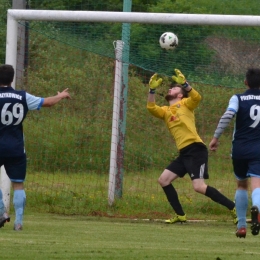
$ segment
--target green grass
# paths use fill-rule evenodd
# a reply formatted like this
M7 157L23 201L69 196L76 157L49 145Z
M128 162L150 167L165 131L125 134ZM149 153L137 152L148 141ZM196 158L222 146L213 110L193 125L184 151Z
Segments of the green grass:
M116 198L113 206L108 206L108 175L87 172L83 173L69 173L57 172L52 174L43 172L39 173L28 172L27 179L25 183L27 199L27 207L31 210L36 209L40 212L47 213L45 212L71 215L80 214L87 216L109 216L125 218L142 218L153 219L170 217L173 213L164 193L157 181L160 171L153 170L153 171L125 173L123 184L123 194L122 198ZM174 185L178 192L180 200L189 219L206 219L227 221L231 220L230 214L226 208L214 202L207 197L197 193L193 190L191 181L187 175L183 179L175 180ZM211 178L206 182L210 185L215 187L231 199L234 199L235 185L235 180L228 168L228 164L231 172L232 168L229 159L224 166L226 171L211 172Z
M235 235L235 226L230 223L224 222L191 222L184 224L167 225L161 222L145 221L126 220L110 218L99 218L76 216L66 216L29 212L25 215L24 226L24 230L20 232L16 232L12 230L13 217L5 227L0 229L1 259L24 259L28 260L35 259L39 260L44 259L107 259L112 260L116 259L133 260L148 259L153 260L164 259L217 260L233 259L240 260L244 259L248 260L259 259L260 252L258 243L259 237L252 236L249 229L246 239L238 239Z

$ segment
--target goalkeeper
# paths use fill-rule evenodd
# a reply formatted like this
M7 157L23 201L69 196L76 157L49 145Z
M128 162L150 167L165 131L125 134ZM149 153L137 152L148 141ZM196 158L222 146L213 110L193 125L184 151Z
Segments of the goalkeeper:
M24 147L23 127L22 124L29 110L38 110L42 107L50 107L61 101L63 99L70 99L68 88L54 96L43 98L34 96L24 91L15 90L11 87L14 77L14 68L10 65L0 65L0 109L1 113L0 124L0 167L4 165L7 175L12 183L13 191L13 203L15 211L14 231L20 231L23 227L23 219L26 196L23 184L26 176L26 155ZM10 218L7 214L3 200L3 195L0 188L0 228L3 227L6 222L10 222Z
M193 88L189 84L180 70L175 69L176 76L172 76L173 81L177 83L170 88L165 98L168 102L170 106L158 106L155 102L155 89L161 85L162 79L155 74L151 77L149 84L150 89L148 94L147 107L148 111L154 116L163 120L176 143L177 148L179 152L179 156L170 163L164 170L158 180L176 216L170 219L164 221L170 224L178 222L186 222L187 218L178 197L177 191L172 184L177 178L182 178L187 173L189 174L194 190L208 197L214 201L224 206L230 211L234 224L238 223L236 214L235 203L226 197L213 187L206 185L204 179L209 179L208 170L208 151L206 146L198 134L196 129L194 112L195 108L199 105L201 98L200 94Z

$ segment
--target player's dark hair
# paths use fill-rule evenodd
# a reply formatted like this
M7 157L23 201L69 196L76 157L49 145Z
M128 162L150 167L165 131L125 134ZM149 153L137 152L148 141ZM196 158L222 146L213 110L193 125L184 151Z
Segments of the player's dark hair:
M260 69L256 68L249 68L246 73L246 78L247 84L250 89L256 89L260 88Z
M181 91L183 95L183 98L188 98L188 92L182 87L181 86Z
M10 65L5 64L0 66L0 85L5 85L10 86L13 81L14 77L14 68Z

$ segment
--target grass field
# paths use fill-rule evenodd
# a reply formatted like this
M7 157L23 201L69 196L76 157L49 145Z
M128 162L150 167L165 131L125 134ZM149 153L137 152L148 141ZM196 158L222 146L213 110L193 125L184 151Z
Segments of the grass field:
M25 214L24 227L23 231L17 232L12 230L13 224L13 215L10 223L0 229L1 259L24 259L28 260L35 259L39 260L44 259L122 259L126 260L141 259L176 259L207 260L211 259L218 260L232 259L243 260L259 259L260 255L259 246L259 236L252 236L249 229L246 239L238 239L235 235L235 226L230 222L191 222L184 224L166 225L161 222L140 221L122 219L106 218L94 218L78 216L64 216L60 215L31 213Z

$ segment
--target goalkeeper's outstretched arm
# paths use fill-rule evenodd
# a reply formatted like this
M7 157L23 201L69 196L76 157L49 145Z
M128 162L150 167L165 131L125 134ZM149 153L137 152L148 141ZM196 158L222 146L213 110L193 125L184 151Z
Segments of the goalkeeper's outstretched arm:
M149 92L148 95L147 103L148 102L155 102L155 95Z
M149 85L149 91L148 98L147 102L155 102L155 96L156 88L157 88L161 85L162 81L162 78L158 78L158 76L159 75L155 74L150 78Z
M155 104L155 92L156 88L160 86L162 82L162 79L160 78L158 78L157 74L154 74L151 78L149 82L149 91L147 101L147 108L150 113L154 116L162 119L164 115L164 110L160 107Z
M181 84L184 89L188 92L191 91L192 88L186 80L186 79L182 72L178 69L174 69L174 71L176 75L177 76L173 75L172 77L173 81L174 81L179 84Z

